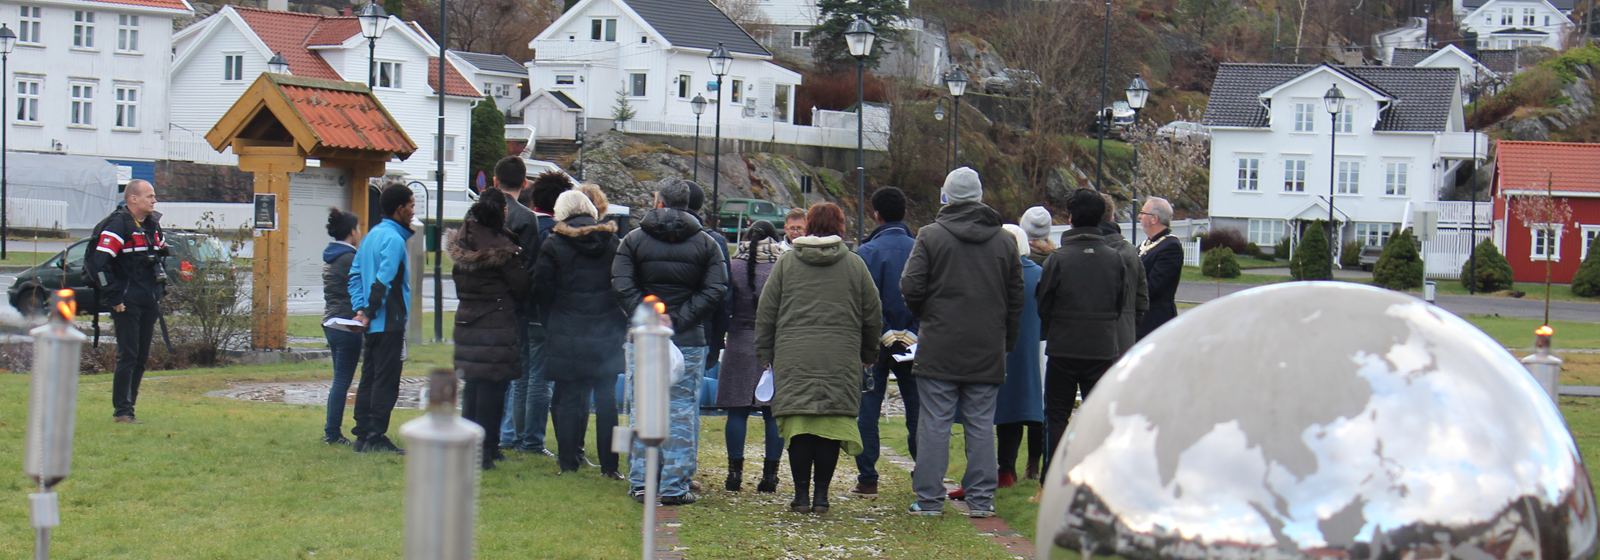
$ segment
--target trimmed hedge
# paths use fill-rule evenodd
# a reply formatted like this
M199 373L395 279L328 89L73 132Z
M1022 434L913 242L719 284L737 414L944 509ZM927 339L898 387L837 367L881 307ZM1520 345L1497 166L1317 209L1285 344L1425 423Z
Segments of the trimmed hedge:
M1291 249L1291 242L1290 237L1286 236L1281 238L1274 247L1273 257L1276 259L1289 259L1292 252Z
M1212 278L1238 278L1241 274L1241 270L1233 251L1226 247L1217 247L1203 253L1201 271L1206 276Z
M1353 241L1343 244L1339 259L1342 267L1349 268L1355 268L1360 266L1360 255L1364 244L1359 241Z
M1424 279L1424 267L1410 228L1392 236L1386 242L1382 253L1374 268L1374 284L1394 290L1403 290L1422 287Z
M1507 290L1513 286L1513 273L1509 263L1490 239L1486 238L1475 247L1470 261L1463 266L1461 278L1463 286L1480 293Z
M1248 243L1247 237L1240 230L1229 228L1211 229L1200 237L1201 251L1208 251L1221 247L1229 248L1235 254L1247 254L1246 250Z
M1332 264L1325 224L1325 220L1316 220L1307 227L1294 256L1290 261L1291 275L1298 280L1332 280Z
M1245 248L1245 252L1242 254L1258 259L1266 259L1266 257L1259 246L1255 243L1248 243Z
M1574 294L1583 297L1600 297L1600 236L1597 240L1591 243L1588 254L1573 277L1571 288Z

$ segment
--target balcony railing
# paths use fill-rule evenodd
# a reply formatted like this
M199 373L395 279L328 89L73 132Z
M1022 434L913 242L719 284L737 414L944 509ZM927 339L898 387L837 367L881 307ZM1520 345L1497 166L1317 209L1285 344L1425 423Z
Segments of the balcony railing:
M1489 148L1489 138L1485 133L1463 132L1446 132L1441 134L1439 138L1440 156L1445 159L1470 159L1474 157L1487 160ZM1476 140L1476 150L1474 150L1474 140Z

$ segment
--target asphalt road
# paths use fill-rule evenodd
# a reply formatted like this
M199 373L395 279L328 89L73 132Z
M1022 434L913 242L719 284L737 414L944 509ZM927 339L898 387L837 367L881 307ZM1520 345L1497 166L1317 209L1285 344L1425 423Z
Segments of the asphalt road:
M1437 295L1435 304L1457 315L1498 315L1504 317L1528 319L1544 319L1544 301L1530 293L1526 298L1454 295ZM1185 282L1179 285L1176 299L1183 302L1202 303L1228 295L1256 287L1244 284ZM1554 321L1600 322L1600 304L1565 301L1552 301L1550 305L1550 318Z

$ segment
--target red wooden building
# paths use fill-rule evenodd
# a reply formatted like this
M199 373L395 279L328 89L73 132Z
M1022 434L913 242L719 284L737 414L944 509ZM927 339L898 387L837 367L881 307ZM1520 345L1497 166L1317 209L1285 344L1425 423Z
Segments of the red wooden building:
M1595 237L1600 234L1600 144L1510 141L1497 142L1497 160L1492 191L1495 243L1510 262L1516 282L1544 282L1546 273L1546 261L1550 264L1551 281L1558 283L1569 283ZM1570 208L1569 218L1558 224L1541 221L1530 223L1518 216L1519 195L1546 195L1548 185L1554 199Z

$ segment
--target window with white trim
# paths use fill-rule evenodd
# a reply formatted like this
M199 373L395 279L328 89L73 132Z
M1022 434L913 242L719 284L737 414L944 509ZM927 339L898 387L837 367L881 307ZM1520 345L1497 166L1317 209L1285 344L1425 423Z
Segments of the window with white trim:
M378 67L377 86L387 88L399 88L403 87L402 63L398 62L379 62Z
M680 74L677 81L677 97L680 99L688 99L690 94L692 78L689 74Z
M1314 132L1314 127L1316 112L1316 105L1312 103L1294 103L1294 132Z
M1355 229L1355 240L1365 245L1382 247L1393 233L1394 229L1394 223L1358 223L1354 223Z
M1354 161L1342 161L1337 163L1337 171L1336 194L1359 194L1360 168L1360 162Z
M792 48L811 48L811 31L792 31Z
M575 76L568 74L566 75L557 75L555 78L555 84L558 86L570 86L575 85Z
M452 135L446 135L443 143L444 151L442 157L444 162L451 162L455 161L456 142L458 136ZM441 155L439 150L440 144L438 134L434 134L432 137L434 141L434 161L440 161Z
M1238 159L1238 173L1237 190L1246 191L1257 191L1259 187L1259 166L1260 162L1259 158L1253 157L1242 157Z
M93 101L95 85L90 83L73 83L70 87L70 115L69 124L76 126L93 127L92 113L93 109Z
M731 86L730 95L731 102L735 104L741 103L742 99L742 94L744 87L744 81L739 79L734 79Z
M139 37L140 15L118 14L118 41L117 52L134 53L139 52Z
M17 77L16 82L16 109L14 117L16 122L36 124L40 123L39 116L40 92L43 81L41 77Z
M617 19L613 18L597 18L591 20L591 40L612 42L616 42Z
M91 11L76 10L74 14L74 47L79 48L90 49L94 49L95 12Z
M1305 192L1306 172L1308 161L1304 159L1286 159L1285 163L1283 188L1284 192Z
M1336 117L1336 123L1335 130L1339 133L1353 133L1353 125L1356 108L1354 104L1346 104L1343 109Z
M1544 24L1546 27L1550 26L1550 16L1546 14L1543 18Z
M1386 162L1386 183L1385 194L1393 196L1405 196L1407 193L1408 177L1408 163L1404 162Z
M1600 236L1600 225L1582 225L1580 228L1583 242L1580 260L1586 260L1588 253L1596 238Z
M1536 25L1536 10L1533 8L1524 8L1522 21L1524 26L1532 27L1532 26Z
M243 55L239 54L224 54L224 81L243 81L243 70L242 65L243 59Z
M1501 12L1501 25L1515 25L1515 9L1511 7L1502 7Z
M116 85L115 90L116 106L115 127L122 129L136 129L138 125L138 108L140 87L131 85Z
M647 96L647 80L648 74L644 73L630 73L630 95L634 97L643 97Z
M1249 241L1260 246L1276 245L1285 235L1286 221L1278 219L1250 219L1248 227Z
M1560 242L1563 228L1563 224L1549 223L1537 223L1530 226L1531 245L1530 254L1530 260L1560 262Z
M42 8L37 6L21 6L18 34L18 42L24 44L42 44L41 30L42 26Z

